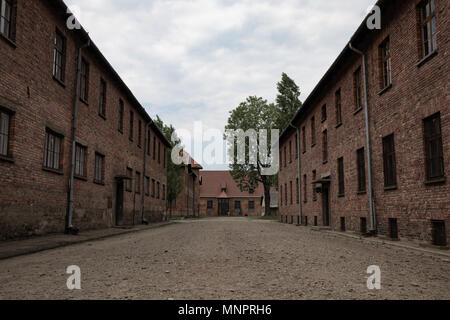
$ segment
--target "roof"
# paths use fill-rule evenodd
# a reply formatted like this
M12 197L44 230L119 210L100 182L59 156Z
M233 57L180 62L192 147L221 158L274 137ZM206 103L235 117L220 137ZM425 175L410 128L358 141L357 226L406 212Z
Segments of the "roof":
M184 156L188 157L188 164L190 164L192 169L203 169L203 167L198 163L195 160L189 153L183 150L180 151L180 157L182 154L183 158Z
M152 119L137 99L129 88L121 78L90 37L88 33L82 26L81 29L73 31L79 33L80 40L85 42L90 41L90 45L88 49L94 54L111 74L111 75L117 82L119 86L125 93L127 97L146 122L150 123L150 126L166 146L170 147L172 145L162 132L158 126L154 123ZM48 3L49 5L57 10L61 15L64 20L68 17L67 11L68 7L63 0L56 0Z
M349 47L350 44L354 44L354 42L359 41L369 35L379 31L380 30L368 30L366 22L371 14L368 14L360 25L356 32L352 36L350 40L325 74L318 83L310 94L303 103L293 118L287 126L282 132L280 136L280 142L290 131L295 129L291 125L303 116L313 104L315 100L319 95L320 91L326 86L328 81L335 75L342 62L350 56L355 54ZM384 6L392 5L395 1L383 0L378 0L374 6L379 6L382 10Z
M202 184L200 187L200 197L221 198L251 197L256 197L254 198L262 197L264 193L264 189L262 184L260 182L254 193L250 193L247 191L241 192L237 184L232 177L229 171L201 171L200 174L202 177Z

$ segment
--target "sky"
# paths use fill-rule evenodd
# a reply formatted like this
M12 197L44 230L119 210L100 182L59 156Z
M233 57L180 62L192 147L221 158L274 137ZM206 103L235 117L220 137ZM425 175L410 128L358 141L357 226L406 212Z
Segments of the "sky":
M152 117L159 115L163 120L178 129L193 130L195 121L201 121L204 129L224 129L230 112L249 96L254 95L262 97L270 102L274 102L277 94L276 84L280 81L282 72L287 73L300 87L303 102L345 46L366 15L369 8L376 0L65 0L66 4L70 7L101 51ZM212 166L206 169L218 169Z

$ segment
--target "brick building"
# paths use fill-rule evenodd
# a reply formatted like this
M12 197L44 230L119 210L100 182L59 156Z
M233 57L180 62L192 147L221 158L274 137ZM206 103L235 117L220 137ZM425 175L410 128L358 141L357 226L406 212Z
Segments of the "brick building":
M172 210L171 215L177 217L198 217L200 208L200 187L201 181L199 172L203 167L195 161L187 152L183 152L188 164L182 164L181 167L180 173L182 180L182 188L180 193L172 205Z
M0 0L2 9L0 27L0 239L54 232L69 231L72 226L81 229L90 229L137 223L141 223L142 214L147 221L158 221L165 219L166 211L165 193L167 177L167 162L166 149L169 144L147 113L83 29L70 30L66 27L67 9L63 1L52 1Z
M261 200L264 194L263 186L260 183L257 189L251 192L241 191L232 177L229 171L201 171L202 182L200 188L200 216L261 216L262 212L261 205Z
M450 2L441 0L377 1L382 13L382 30L368 30L365 20L340 55L320 81L292 120L292 125L283 132L280 139L280 168L279 179L280 201L280 221L308 225L328 226L334 230L350 231L373 234L395 238L402 237L443 246L450 240L450 190L448 181L450 153L449 49L450 41Z

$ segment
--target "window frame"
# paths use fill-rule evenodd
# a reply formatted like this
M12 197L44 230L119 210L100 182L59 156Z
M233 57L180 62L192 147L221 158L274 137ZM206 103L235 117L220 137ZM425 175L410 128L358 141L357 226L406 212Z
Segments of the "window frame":
M135 193L137 194L141 194L141 175L140 171L136 171L135 174Z
M362 74L362 70L360 65L354 72L353 74L354 92L354 101L355 107L354 105L355 112L363 108L363 101Z
M127 167L126 170L126 175L128 179L126 180L125 189L128 192L132 192L132 185L133 175L133 169L129 167Z
M248 203L248 211L251 212L255 212L255 201L253 200L249 200Z
M341 88L339 88L335 93L335 99L336 117L336 126L338 126L342 125L343 121L342 116L342 97Z
M129 116L129 140L132 141L134 140L134 112L131 110L130 109Z
M328 131L326 128L322 133L322 155L323 159L322 159L324 164L328 162L329 153L328 152Z
M0 0L0 36L8 40L15 46L15 39L16 9L17 5L16 0ZM6 19L6 4L10 5L9 6L9 20ZM4 29L7 25L7 32L4 30L2 31L2 25ZM5 12L2 11L5 10ZM7 23L4 22L7 21Z
M393 133L389 135L382 138L383 160L384 188L386 189L391 188L397 188L397 177L395 147L395 138Z
M118 131L122 134L123 134L124 120L124 103L122 99L119 99L119 108L118 125Z
M442 129L442 125L440 111L428 117L423 120L425 160L425 171L426 183L444 182L446 178L445 171L445 165L443 149ZM434 158L438 158L437 162L438 161L441 173L437 175L433 175L432 170L432 166ZM436 121L435 126L437 125L436 132L429 132L430 125L429 125L431 121ZM437 144L433 147L435 147L435 151L437 151L437 155L431 156L430 151L433 142Z
M99 152L95 152L94 161L94 183L102 185L104 185L105 181L104 182L105 172L105 156ZM100 165L100 172L99 169L99 163ZM99 176L100 174L100 178L99 180Z
M3 136L3 146L0 146L0 160L11 161L13 156L13 136L14 120L15 112L0 107L0 136ZM4 128L2 133L2 120L3 116L6 120L6 128ZM1 153L3 148L6 149L4 153ZM0 138L0 142L1 144L2 138Z
M344 157L340 157L337 161L338 181L338 196L340 197L344 197L345 195L345 174Z
M79 87L80 93L80 100L86 104L88 104L89 98L89 80L90 66L88 62L85 58L81 58L80 79L80 89Z
M54 131L47 127L45 131L44 147L43 166L43 170L50 171L61 174L63 173L63 156L64 136ZM49 138L52 137L55 139L54 142L58 141L59 145L58 153L54 148L51 150L49 148ZM58 168L54 165L56 158L55 159L56 153L58 158L57 157ZM53 160L49 160L49 153L51 152ZM52 165L49 164L49 161L54 164Z
M87 147L80 143L76 142L75 147L75 152L74 177L79 179L83 179L83 180L87 179L87 167L88 149ZM80 168L81 168L83 172L81 173L79 172Z
M357 190L358 194L365 194L367 191L366 171L365 158L365 149L364 147L357 150L357 172L358 186Z
M392 63L391 48L390 37L388 37L379 45L380 76L380 89L383 90L391 86L392 84Z
M420 46L420 53L419 58L425 58L431 55L437 51L437 33L436 31L437 27L436 8L434 0L425 0L418 4L418 24L420 36L419 38ZM427 37L425 34L425 28L429 28L427 31ZM429 10L429 15L426 17L427 9ZM433 20L434 22L434 29L433 26Z
M107 85L106 81L102 78L100 78L99 95L99 108L98 113L99 111L99 116L105 119L106 119L106 109L107 89Z
M66 83L65 82L65 78L66 60L67 40L63 33L57 29L55 31L54 46L53 69L53 78L62 84ZM61 41L61 47L58 47L58 36ZM60 57L60 65L58 65L58 61L57 57ZM58 77L57 70L60 69L60 73Z

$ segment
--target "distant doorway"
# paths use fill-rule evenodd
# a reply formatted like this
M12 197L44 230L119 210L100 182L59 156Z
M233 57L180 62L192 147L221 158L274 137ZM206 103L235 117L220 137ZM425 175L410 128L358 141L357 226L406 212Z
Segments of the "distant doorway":
M229 204L230 203L229 199L219 199L218 202L219 203L218 208L218 215L221 216L228 216L230 207Z
M115 222L116 226L119 226L123 224L123 215L124 195L124 180L120 179L116 179L116 193L115 214Z
M322 186L322 198L323 218L323 226L330 226L330 208L329 189L329 184L324 183Z

